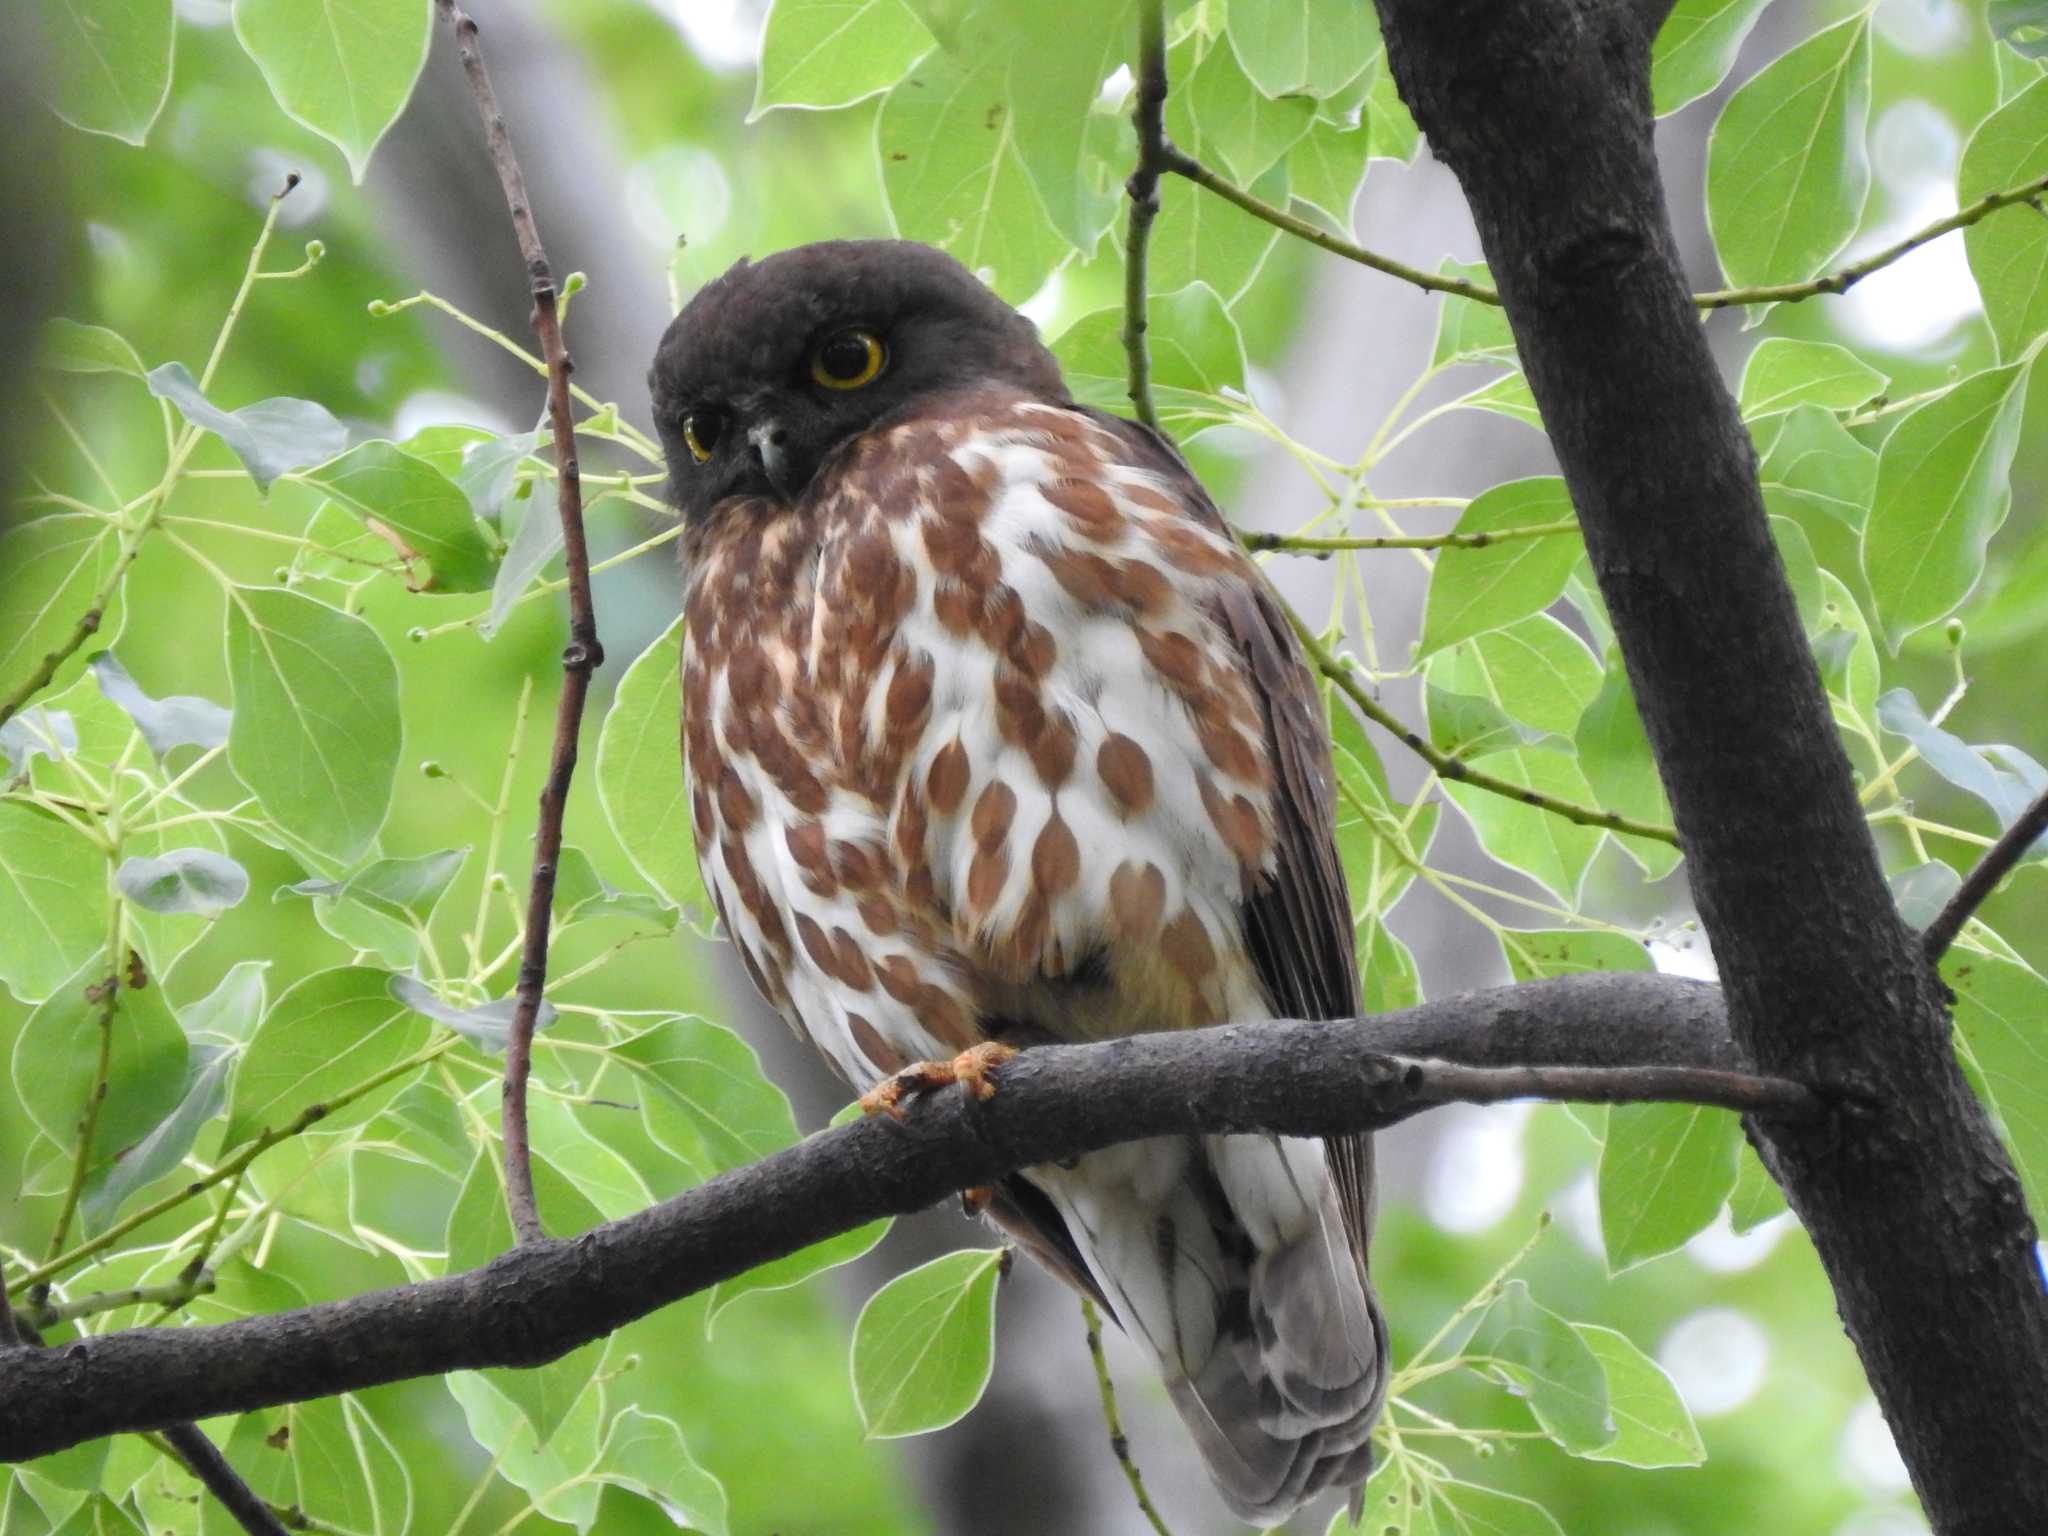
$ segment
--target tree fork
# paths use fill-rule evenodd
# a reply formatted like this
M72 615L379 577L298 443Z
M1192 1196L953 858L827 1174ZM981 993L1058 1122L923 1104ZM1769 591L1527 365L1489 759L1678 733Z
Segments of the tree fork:
M2048 1528L2048 1313L2030 1220L2013 1167L1954 1061L1944 988L1892 904L1764 513L1751 444L1712 359L1679 266L1654 154L1648 89L1649 29L1666 7L1650 0L1377 0L1395 82L1437 154L1459 177L1574 504L1671 804L1700 913L1721 970L1734 1041L1757 1070L1853 1086L1879 1109L1815 1124L1751 1121L1750 1132L1810 1233L1930 1522L1946 1536Z

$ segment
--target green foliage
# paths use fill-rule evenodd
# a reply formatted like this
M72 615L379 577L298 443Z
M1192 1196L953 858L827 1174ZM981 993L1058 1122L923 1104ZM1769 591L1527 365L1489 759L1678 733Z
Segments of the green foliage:
M83 279L41 338L21 518L0 532L0 796L0 1150L12 1170L0 1254L15 1295L37 1274L58 1304L148 1285L162 1305L97 1304L47 1334L251 1315L484 1263L511 1242L499 1175L498 1086L560 627L553 451L543 433L392 424L416 391L466 387L454 341L526 348L418 287L377 208L342 187L299 266L277 260L231 173L253 141L357 183L420 75L433 13L426 0L238 0L230 31L139 0L63 7L46 19L47 92L72 135ZM1729 283L1796 285L1899 238L1902 202L1872 135L1903 104L1943 113L1963 149L1952 188L1984 314L1916 353L1835 324L1831 298L1747 308L1763 333L1732 373L1779 549L1902 913L1925 923L1975 855L2044 784L2033 656L2048 608L2048 536L2029 490L2047 470L2026 385L2048 321L2048 238L2026 196L2048 168L2038 6L2000 2L1954 51L1908 55L1867 11L1832 6L1722 97L1764 0L1680 0L1654 44L1652 96L1670 134L1710 130L1704 211ZM1513 478L1466 495L1383 495L1452 472L1419 448L1434 423L1475 410L1542 430L1501 309L1446 295L1427 362L1384 419L1337 443L1299 443L1266 392L1309 312L1304 247L1203 187L1168 174L1148 254L1152 398L1228 513L1271 530L1267 485L1299 471L1318 516L1277 540L1329 561L1305 624L1330 653L1337 820L1368 1010L1403 1008L1459 982L1665 966L1688 915L1675 843L1559 814L1616 813L1653 832L1672 818L1561 480ZM1405 1346L1359 1532L1837 1529L1864 1500L1831 1472L1860 1388L1808 1250L1794 1232L1756 1271L1713 1276L1673 1254L1719 1218L1752 1235L1785 1205L1729 1115L1679 1105L1530 1119L1516 1226L1590 1175L1604 1253L1548 1242L1488 1279L1490 1240L1442 1233L1391 1199L1374 1269ZM870 1252L880 1222L763 1266L536 1372L489 1372L240 1416L216 1436L263 1496L338 1530L918 1530L894 1464L859 1443L948 1425L975 1406L993 1369L998 1252L954 1252L881 1286L850 1331L814 1278ZM606 90L605 144L639 178L730 201L688 229L678 282L797 240L885 230L942 244L1044 320L1077 398L1129 413L1122 278L1136 8L1069 0L773 0L754 70L722 75L692 58L652 8L556 5L545 20ZM532 1111L542 1212L566 1236L794 1143L801 1129L717 993L698 932L711 924L678 763L681 623L634 591L670 591L659 450L624 403L576 397L593 542L623 569L599 601L619 667L596 687L560 865ZM1419 150L1369 9L1343 0L1211 0L1171 9L1167 129L1176 146L1268 205L1344 237L1373 164ZM2048 1176L2042 849L2034 852L1947 956L1959 1058L2005 1135L2037 1213ZM219 1531L222 1516L149 1446L128 1437L11 1472L0 1529ZM1755 1308L1800 1399L1696 1422L1650 1350L1705 1304ZM1390 710L1436 766L1360 721L1333 676ZM1487 285L1471 251L1403 253ZM508 97L515 142L545 131ZM829 1487L786 1470L824 1453Z

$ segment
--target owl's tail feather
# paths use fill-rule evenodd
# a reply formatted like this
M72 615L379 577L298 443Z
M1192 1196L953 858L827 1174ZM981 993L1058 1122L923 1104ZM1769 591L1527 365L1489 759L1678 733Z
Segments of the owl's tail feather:
M1177 1146L1185 1162L1172 1187L1131 1188L1085 1157L1054 1192L1121 1324L1157 1361L1171 1398L1228 1506L1248 1521L1272 1525L1325 1489L1355 1487L1372 1469L1371 1432L1383 1402L1389 1371L1386 1328L1362 1267L1353 1256L1316 1144L1235 1136ZM1116 1240L1141 1215L1131 1204L1146 1204L1142 1243ZM1138 1144L1166 1156L1168 1143Z

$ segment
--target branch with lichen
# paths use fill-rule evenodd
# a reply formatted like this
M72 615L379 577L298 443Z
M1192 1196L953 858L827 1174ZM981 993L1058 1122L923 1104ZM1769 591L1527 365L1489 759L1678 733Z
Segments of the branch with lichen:
M1352 551L1460 548L1479 549L1507 542L1580 532L1576 518L1500 529L1423 535L1351 536L1324 537L1238 530L1237 535L1244 547L1253 552L1279 552L1316 555Z

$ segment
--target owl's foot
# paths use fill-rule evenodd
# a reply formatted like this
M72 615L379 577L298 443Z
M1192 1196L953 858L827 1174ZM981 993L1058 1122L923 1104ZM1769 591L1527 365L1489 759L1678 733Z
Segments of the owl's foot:
M903 1101L909 1096L957 1082L975 1099L983 1102L993 1097L997 1088L988 1073L1017 1055L1015 1048L990 1040L969 1049L947 1062L928 1061L915 1063L892 1075L858 1099L864 1114L885 1113L898 1120L904 1119Z

